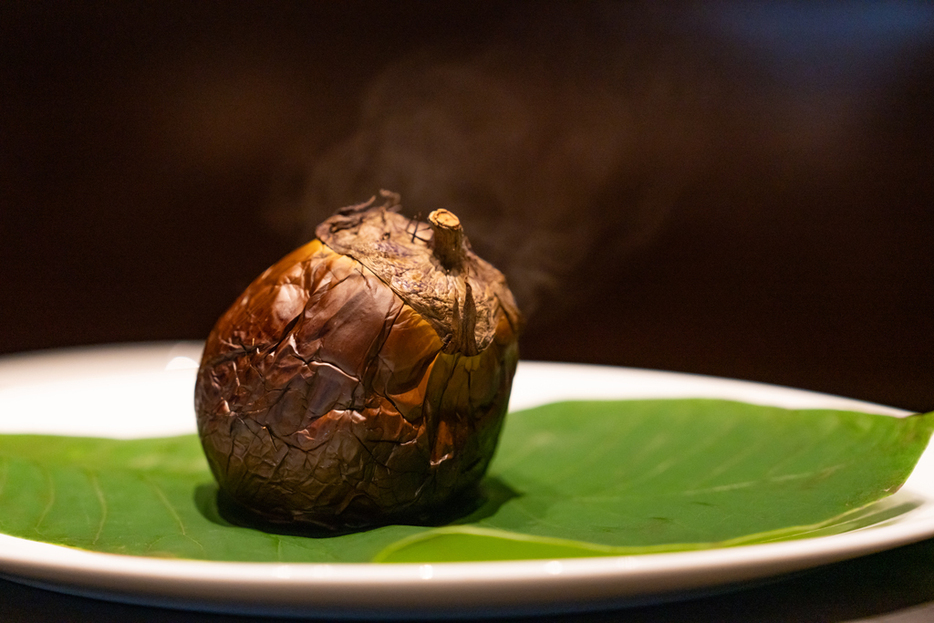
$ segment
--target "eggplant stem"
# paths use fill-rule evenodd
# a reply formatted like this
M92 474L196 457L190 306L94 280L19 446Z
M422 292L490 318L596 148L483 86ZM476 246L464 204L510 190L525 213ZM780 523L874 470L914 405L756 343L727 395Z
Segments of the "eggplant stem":
M445 269L451 270L459 267L465 258L464 233L460 222L456 215L445 209L434 210L429 215L428 220L434 234L433 241L433 253Z

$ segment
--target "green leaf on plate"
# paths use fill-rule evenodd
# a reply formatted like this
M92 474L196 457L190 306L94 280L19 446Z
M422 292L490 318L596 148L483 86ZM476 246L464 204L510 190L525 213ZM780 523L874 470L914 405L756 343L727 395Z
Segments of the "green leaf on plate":
M218 509L217 492L195 435L134 441L26 435L0 435L0 531L15 536L96 551L136 555L231 561L309 562L427 562L621 555L718 547L831 534L888 521L921 503L903 495L887 497L903 483L927 445L934 427L934 413L903 418L827 410L788 410L720 400L690 399L557 403L510 414L498 452L475 504L455 509L442 527L397 525L329 538L276 533L231 524Z
M460 525L441 528L413 535L391 544L374 557L374 562L405 562L412 563L571 558L646 554L696 550L762 543L835 534L880 523L916 508L919 504L911 500L894 500L889 498L812 526L796 526L713 543L667 543L654 545L612 546L558 538L523 534L472 525Z

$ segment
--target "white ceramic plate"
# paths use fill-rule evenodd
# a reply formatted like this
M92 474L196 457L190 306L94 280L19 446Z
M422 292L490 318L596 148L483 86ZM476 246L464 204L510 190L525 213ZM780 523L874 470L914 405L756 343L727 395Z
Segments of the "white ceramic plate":
M677 598L740 583L765 579L906 544L934 535L934 452L930 447L900 494L922 501L914 510L874 526L839 535L761 545L668 554L581 559L420 565L227 563L133 557L89 552L0 535L0 574L10 579L59 591L138 603L243 613L400 617L554 612ZM195 432L192 396L200 343L181 343L102 347L0 357L0 432L69 434L129 438ZM718 397L793 408L820 407L859 410L897 416L906 414L899 410L821 394L761 384L691 375L609 367L523 362L517 374L511 405L513 410L566 398Z

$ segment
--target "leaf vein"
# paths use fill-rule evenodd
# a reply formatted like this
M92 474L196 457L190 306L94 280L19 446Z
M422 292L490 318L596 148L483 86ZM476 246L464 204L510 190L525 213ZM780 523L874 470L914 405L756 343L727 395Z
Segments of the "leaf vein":
M148 484L162 504L179 526L180 534L183 536L187 536L185 525L181 518L164 493L159 485L146 476L142 475L143 480Z
M103 531L108 515L108 508L105 496L98 479L94 473L90 471L85 471L96 496L101 509L101 517L98 524L97 530L92 541L93 546L97 544Z
M35 524L34 529L37 533L42 534L40 527L54 506L56 499L54 482L50 471L42 466L39 466L45 480L48 491L48 499Z

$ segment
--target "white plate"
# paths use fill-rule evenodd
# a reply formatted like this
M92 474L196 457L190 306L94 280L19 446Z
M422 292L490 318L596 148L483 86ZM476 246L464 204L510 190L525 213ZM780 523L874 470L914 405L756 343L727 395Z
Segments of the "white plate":
M910 543L934 535L934 451L929 447L900 494L922 500L919 507L892 520L845 534L779 543L680 553L563 560L418 565L230 563L159 559L94 553L0 535L0 573L7 578L60 591L138 603L244 613L401 617L464 614L546 613L677 598L739 583L769 578ZM194 432L192 397L200 343L181 343L102 347L0 357L0 432L29 432L133 438ZM609 367L523 362L517 374L511 405L514 409L570 398L718 397L793 408L820 407L858 410L898 416L904 411L821 394L754 383L691 375Z

